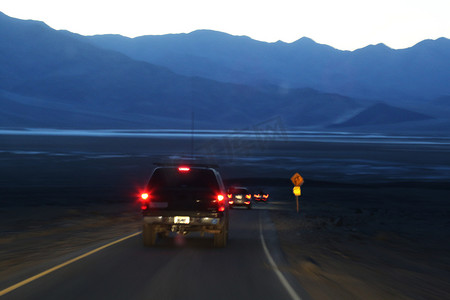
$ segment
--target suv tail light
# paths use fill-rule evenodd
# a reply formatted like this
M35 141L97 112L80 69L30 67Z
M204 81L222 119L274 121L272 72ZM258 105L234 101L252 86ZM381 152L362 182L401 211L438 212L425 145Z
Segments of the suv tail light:
M147 193L145 192L141 194L140 198L141 204L141 208L142 210L146 210L148 207L149 202L150 198L150 195Z
M251 194L247 194L246 197L247 199L251 199Z
M225 205L224 201L225 197L221 194L218 194L217 196L218 210L219 212L223 212L225 209Z

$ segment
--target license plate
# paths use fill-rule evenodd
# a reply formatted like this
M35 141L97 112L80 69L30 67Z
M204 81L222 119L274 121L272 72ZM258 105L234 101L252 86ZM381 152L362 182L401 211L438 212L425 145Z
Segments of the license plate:
M174 219L174 223L177 224L189 224L190 222L190 217L188 216L175 216Z

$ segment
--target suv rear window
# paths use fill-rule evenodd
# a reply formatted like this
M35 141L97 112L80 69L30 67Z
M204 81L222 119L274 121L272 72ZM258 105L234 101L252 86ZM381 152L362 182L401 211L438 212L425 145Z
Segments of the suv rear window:
M203 188L207 189L220 190L219 185L215 175L214 171L210 169L200 169L192 168L186 172L181 172L176 168L160 168L155 170L149 182L149 187L152 189L175 189L179 188L186 189L198 189Z
M249 194L249 191L247 189L243 188L231 188L228 193L233 194Z

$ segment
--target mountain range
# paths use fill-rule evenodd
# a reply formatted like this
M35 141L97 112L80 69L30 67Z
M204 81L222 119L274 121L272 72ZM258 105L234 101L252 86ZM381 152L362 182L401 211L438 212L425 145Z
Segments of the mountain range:
M267 83L290 88L311 88L330 93L336 93L358 98L381 100L393 100L432 99L449 93L450 71L450 40L443 38L423 41L408 49L394 50L382 44L372 45L353 51L341 51L326 45L319 44L305 37L289 44L284 42L268 43L253 40L244 36L234 36L224 33L206 30L200 30L187 34L176 34L157 36L142 36L133 39L117 35L100 35L87 37L94 45L123 53L134 59L148 62L169 68L179 74L204 77L220 81L259 86Z
M190 128L193 115L198 128L243 128L279 114L289 128L326 128L338 125L350 128L395 128L395 123L423 124L432 131L449 119L450 71L450 45L448 40L443 38L433 41L425 41L409 49L394 50L382 45L371 46L351 52L337 50L305 38L293 43L266 43L218 32L201 30L188 34L138 37L133 39L115 35L83 36L66 31L57 31L38 21L15 19L0 13L0 127L93 128ZM389 114L388 120L366 117L380 114Z

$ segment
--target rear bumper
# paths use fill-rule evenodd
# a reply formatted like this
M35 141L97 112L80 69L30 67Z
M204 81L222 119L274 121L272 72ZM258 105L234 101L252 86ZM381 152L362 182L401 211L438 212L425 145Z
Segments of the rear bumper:
M250 204L252 200L250 199L230 199L228 200L230 205L249 205L244 202L250 202Z
M231 206L229 207L246 207L251 206L251 203L247 204L243 203L234 203L229 205Z
M144 224L152 225L157 232L165 232L169 231L176 232L192 232L197 231L211 233L220 233L223 227L227 225L227 215L222 212L217 212L213 213L207 212L195 212L197 213L179 211L175 212L154 212L143 214L143 220ZM178 217L189 217L189 224L181 223L176 223L175 218Z
M143 219L144 223L151 224L177 225L180 225L175 222L175 216L144 216ZM214 225L219 225L221 222L222 218L206 217L190 217L190 219L189 224L182 224L185 225L191 226ZM187 216L189 215L185 215L181 214L178 216Z

